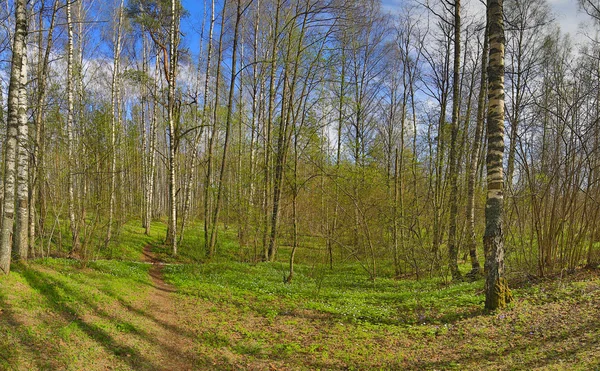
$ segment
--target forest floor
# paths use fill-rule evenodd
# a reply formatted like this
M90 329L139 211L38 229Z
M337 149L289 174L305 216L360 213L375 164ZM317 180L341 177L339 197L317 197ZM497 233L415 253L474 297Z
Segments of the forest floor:
M138 262L100 260L86 263L65 259L40 259L14 266L10 276L0 278L0 369L15 370L288 370L317 369L478 370L483 369L506 370L600 370L600 270L585 270L535 282L522 282L514 288L515 300L508 309L490 314L482 311L482 282L451 284L439 279L407 280L378 279L371 283L356 265L339 266L335 271L314 265L298 265L293 284L283 284L284 265L280 263L251 264L228 262L200 264L161 264L159 260L165 254L159 245L138 245Z

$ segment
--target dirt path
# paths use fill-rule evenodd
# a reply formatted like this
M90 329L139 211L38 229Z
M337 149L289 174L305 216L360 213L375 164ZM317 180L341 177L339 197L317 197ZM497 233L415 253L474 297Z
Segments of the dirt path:
M165 282L163 277L162 268L162 264L151 251L150 246L144 246L143 255L143 261L147 262L152 264L149 273L151 277L153 285L157 290L168 293L176 292L175 288ZM155 297L160 296L161 299L163 299L165 295L152 295Z
M162 345L148 350L160 361L159 363L164 370L193 370L195 362L194 343L195 336L189 330L186 325L189 321L187 307L180 305L180 299L175 295L176 289L164 281L162 272L163 266L152 252L149 245L143 249L143 260L152 264L149 272L152 282L152 287L145 298L146 302L144 310L147 318L151 321L149 330Z

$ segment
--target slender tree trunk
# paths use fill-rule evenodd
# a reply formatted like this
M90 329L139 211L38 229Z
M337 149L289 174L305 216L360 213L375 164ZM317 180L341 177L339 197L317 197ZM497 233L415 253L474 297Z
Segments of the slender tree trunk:
M439 268L439 253L444 227L444 215L446 194L445 187L446 178L444 175L444 168L446 144L444 129L446 125L446 119L449 83L450 47L449 42L445 50L444 65L440 82L440 116L437 131L434 172L434 187L433 200L434 204L433 227L432 231L433 235L433 244L432 248L433 256L433 268Z
M249 178L248 190L249 210L254 210L255 202L254 198L255 194L255 177L254 173L255 167L256 149L258 137L259 118L260 114L259 109L259 97L262 93L261 84L264 84L264 76L262 72L259 75L258 68L258 64L254 63L252 67L252 98L251 136L250 141L248 170ZM252 48L252 56L254 61L259 60L258 40L259 36L258 33L259 27L261 3L260 0L256 0L256 6L254 24L254 34ZM255 254L254 259L257 259L256 246L256 238L254 238L254 246ZM247 225L250 220L249 216L246 220ZM245 228L247 231L248 227L246 224Z
M190 164L184 186L184 199L181 219L181 223L178 243L180 244L184 237L185 230L192 205L192 197L194 185L194 180L196 176L196 170L198 158L198 149L203 133L204 126L201 124L194 128L195 133L190 147L188 151L189 153L190 159L188 160ZM196 101L198 99L200 87L201 64L199 60L198 64L196 81L193 93ZM205 17L204 15L201 27L199 47L199 55L203 55L203 31L205 27ZM197 105L192 111L192 122L197 123L202 119L198 115ZM207 73L206 71L206 78L208 78Z
M15 32L13 42L13 48L8 98L8 112L6 140L4 144L6 154L4 165L4 198L0 245L0 269L4 274L8 274L10 270L11 252L13 245L13 237L15 218L16 164L18 151L18 142L17 142L21 111L20 98L21 94L22 74L21 70L25 62L26 54L26 41L28 29L25 0L16 0L15 5Z
M17 175L16 198L16 208L15 239L13 243L13 254L15 258L24 260L28 259L29 241L28 228L29 208L28 204L29 200L29 144L27 114L27 93L26 89L28 68L26 47L22 60L20 75L19 104L17 150Z
M167 112L169 129L168 140L169 153L168 158L169 164L168 168L169 172L169 210L168 227L166 243L171 246L172 253L175 257L177 253L177 188L175 163L176 149L178 139L177 137L175 117L175 92L177 65L178 61L177 55L178 43L178 38L177 33L179 32L178 21L179 14L176 8L177 0L171 0L171 15L169 51L168 91L168 108Z
M75 214L75 175L73 170L74 164L74 90L73 80L74 76L73 70L74 68L74 49L72 11L72 2L67 0L66 2L67 22L68 33L67 56L67 124L66 122L68 155L67 163L68 183L68 210L70 226L72 238L72 244L69 255L77 255L79 248L79 240L77 222Z
M461 39L461 31L460 0L454 0L454 56L453 79L453 97L452 120L450 151L449 159L450 165L449 173L450 179L450 206L448 243L449 261L449 267L454 281L458 281L462 279L458 266L457 227L458 205L458 163L460 160L457 155L458 153L459 112L460 108L460 87Z
M144 196L141 207L142 229L147 230L150 222L147 214L148 206L148 184L150 169L149 163L150 153L149 149L150 133L146 126L147 124L148 96L148 88L146 82L143 83L140 89L141 91L141 126L143 147L142 164L142 178L141 185L144 192ZM149 58L148 53L148 47L145 33L142 37L142 70L144 77L148 76L148 62Z
M275 18L275 25L272 31L272 47L270 56L271 60L270 67L269 92L268 114L264 136L265 140L264 149L265 153L264 166L264 181L263 204L263 238L264 260L269 262L271 259L269 248L270 243L269 232L269 204L271 181L271 136L275 106L276 84L275 80L278 45L280 14L282 5L281 0L277 0Z
M339 176L341 160L342 137L344 120L344 107L345 101L344 96L346 93L345 85L346 79L346 67L345 48L342 48L341 53L341 66L339 98L338 106L337 129L336 157L335 170L335 175ZM339 179L335 179L334 184L334 201L333 220L328 235L327 246L330 269L333 269L333 235L336 231L337 227L339 210Z
M113 40L114 44L113 70L111 88L111 149L112 155L111 160L109 198L109 217L106 237L105 242L105 248L107 248L112 238L112 228L116 198L115 188L116 184L116 168L117 158L116 137L117 131L120 127L121 116L119 107L121 103L120 100L120 61L122 33L123 11L124 1L121 0L120 6L118 12L117 22L115 36Z
M211 0L211 6L207 52L206 68L204 74L205 78L203 88L203 104L199 124L199 128L193 142L191 170L188 180L188 186L186 192L186 196L180 236L180 240L183 238L184 230L187 217L189 210L191 199L191 192L192 182L197 164L198 158L198 147L202 138L206 124L208 101L210 74L210 70L212 55L212 48L215 18L215 10L214 12L215 1ZM200 64L199 62L198 73L200 75ZM202 29L204 31L204 20ZM201 45L199 50L202 50Z
M504 144L504 55L505 43L503 13L503 0L488 0L487 16L489 31L489 45L490 49L488 71L488 101L487 136L488 146L486 163L487 177L486 226L484 238L485 265L486 277L485 291L486 295L485 308L491 310L505 307L512 298L511 292L504 277L504 241L502 228L503 220L504 189L503 166Z
M46 88L49 65L49 59L53 44L53 39L56 16L58 11L59 1L55 0L53 4L52 14L48 31L47 42L45 49L43 47L43 33L39 32L38 38L39 42L38 66L37 77L38 81L37 88L36 106L34 108L35 141L30 172L32 179L30 193L30 207L29 220L30 226L29 230L30 250L34 248L36 236L36 220L39 225L39 233L43 236L44 230L46 211L45 167L45 137L44 106L46 99ZM43 30L43 12L40 12L39 19L39 29ZM39 215L36 219L36 203L39 198Z
M467 193L467 208L466 212L467 220L467 233L469 253L472 267L469 276L473 278L479 274L480 270L480 266L477 254L477 245L475 229L475 188L477 176L477 171L480 158L479 154L482 140L485 115L487 84L488 43L488 30L486 26L484 34L481 68L480 88L478 98L477 120L474 140L470 155L471 157L468 170Z
M149 236L151 224L153 218L154 202L154 186L156 171L156 146L157 132L158 106L156 100L153 103L152 114L149 138L149 165L147 181L146 210L146 219L145 234ZM157 97L158 92L159 68L159 58L157 53L155 60L155 66L153 84L153 96Z
M273 206L271 218L271 230L268 249L269 261L275 261L277 250L277 245L276 241L281 198L283 187L283 175L287 160L292 132L290 128L294 111L294 93L297 83L303 43L306 29L307 15L305 11L299 35L297 35L297 40L292 39L292 32L290 32L288 40L288 46L285 58L289 58L292 51L292 43L296 41L294 47L295 55L293 61L285 61L286 65L291 62L294 66L291 72L291 80L288 81L289 74L288 68L284 68L282 100L281 104L282 110L276 150L273 195ZM300 4L296 5L297 14L301 14ZM304 98L300 95L300 101ZM305 8L308 9L308 3ZM301 108L301 101L299 105Z
M274 261L276 255L277 247L276 243L280 202L282 187L283 172L287 154L287 135L289 124L289 118L291 102L287 96L288 92L287 88L289 84L287 68L284 68L282 99L281 105L282 109L282 114L280 120L280 126L278 129L277 146L276 146L274 175L273 182L273 196L270 227L271 227L269 238L267 254L269 258L268 261ZM285 118L283 113L285 108Z
M517 55L517 62L512 65L517 64L516 71L511 71L513 75L513 80L516 76L516 82L514 86L514 100L512 116L509 120L511 127L509 141L509 146L507 164L507 172L505 181L509 192L512 191L512 184L515 165L516 148L518 137L519 124L521 113L521 107L523 96L523 63L522 59L523 55L523 43L524 31L520 29L517 44L517 50L515 51Z
M233 110L233 105L234 101L237 61L237 53L239 26L242 14L242 0L237 0L237 9L234 30L234 34L232 50L232 55L230 83L229 90L226 119L224 144L219 176L217 195L211 226L209 250L214 253L217 240L219 214L221 206L227 162L227 158L229 143Z
M83 1L77 1L77 9L76 18L74 24L77 25L77 41L74 45L74 71L73 78L75 79L74 96L74 115L77 115L73 122L73 156L77 153L77 132L83 133L85 124L85 114L84 103L85 95L83 69L84 56L83 58L84 43L86 40L84 32L85 20L84 6ZM88 176L86 172L85 165L80 168L76 168L80 162L73 157L73 185L75 194L74 205L74 210L80 210L79 215L75 211L76 219L76 228L78 239L78 254L85 257L86 229L87 205L86 200L88 196ZM82 157L86 159L86 146L80 147ZM83 245L81 241L82 228L83 230ZM78 127L75 126L75 122L79 123Z
M212 220L211 205L211 201L213 170L213 166L214 146L217 139L218 131L217 120L218 122L219 92L221 73L221 67L223 51L223 45L224 31L222 26L218 44L217 66L215 80L215 88L213 109L212 128L211 133L208 139L207 168L205 181L204 214L204 226L205 244L206 256L210 258L214 255L214 251L211 247L211 233L212 229L211 224ZM221 25L225 23L227 0L225 0L221 14ZM214 1L212 4L213 8L212 11L214 14Z
M298 210L297 212L298 187L298 133L295 133L294 140L294 155L293 174L292 205L292 222L293 226L292 233L292 248L289 261L289 274L286 279L286 283L291 283L293 278L294 272L294 264L295 256L298 246Z
M399 230L398 211L401 207L402 199L400 195L400 190L401 184L399 179L401 175L400 173L401 167L400 169L399 152L396 147L394 157L393 191L392 216L392 239L393 255L395 274L396 278L400 276L401 272L399 261L398 245L399 243L398 238L403 239L399 234ZM403 142L402 138L401 142Z

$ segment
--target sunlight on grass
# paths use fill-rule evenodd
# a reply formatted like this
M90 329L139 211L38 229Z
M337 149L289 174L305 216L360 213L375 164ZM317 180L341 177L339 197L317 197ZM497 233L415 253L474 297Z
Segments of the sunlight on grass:
M479 292L482 282L445 285L438 279L415 281L399 281L381 278L373 282L367 280L363 272L355 266L340 267L331 271L325 268L314 268L298 264L293 284L284 284L283 279L286 273L282 264L274 263L263 263L255 265L228 262L197 265L173 266L165 267L165 278L183 291L206 299L218 301L223 300L249 306L260 313L287 312L297 309L306 309L317 310L350 321L397 324L432 323L441 323L479 313L483 296Z
M379 277L372 281L359 263L335 264L331 270L325 259L297 262L292 284L283 283L288 272L285 247L281 251L282 260L274 263L252 263L254 251L239 246L235 229L220 230L221 237L216 256L206 260L201 224L191 224L180 245L179 255L175 258L164 242L167 227L161 222L153 223L148 237L137 221L132 221L121 228L109 250L102 252L101 257L118 257L123 260L84 260L45 258L14 266L10 276L0 278L0 332L0 369L90 369L149 370L163 368L162 352L174 353L161 334L171 331L192 344L196 365L200 369L238 369L250 364L256 369L277 368L346 369L467 369L495 368L499 363L506 369L531 368L538 365L568 365L570 369L594 369L599 337L597 313L600 282L596 271L586 271L554 279L526 283L514 289L516 301L506 310L483 315L483 281L452 283L443 278L413 280ZM146 246L160 259L172 264L159 266L139 261ZM155 284L161 277L175 287L176 292ZM173 314L172 322L164 322L164 316ZM380 275L390 272L379 266ZM152 301L158 295L163 301Z

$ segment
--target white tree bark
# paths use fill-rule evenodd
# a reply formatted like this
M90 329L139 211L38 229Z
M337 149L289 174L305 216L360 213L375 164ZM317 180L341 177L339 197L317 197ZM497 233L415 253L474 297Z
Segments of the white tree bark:
M74 191L75 176L73 171L74 163L74 137L73 133L74 123L74 86L73 82L74 52L72 12L71 1L66 0L67 24L68 32L67 55L67 101L68 105L67 112L67 121L66 125L67 133L68 160L67 162L68 184L68 210L72 240L72 246L70 251L70 255L77 254L79 249L79 240L77 223L75 215L75 198Z
M486 225L484 237L485 268L486 276L485 292L486 296L485 305L486 310L493 310L505 307L512 299L512 295L504 276L504 243L503 228L504 190L503 162L504 154L504 121L505 117L504 100L504 71L505 45L503 7L503 0L488 0L487 18L489 34L488 89L487 140L488 145L486 161L487 177L487 196L485 214Z
M18 259L26 260L28 256L29 242L28 230L29 208L28 204L29 198L29 144L27 114L27 93L26 89L27 79L27 55L26 48L23 54L20 76L19 103L18 113L17 164L16 208L15 239L13 243L13 255Z
M21 78L21 68L26 51L27 20L26 11L26 0L17 0L15 3L15 33L13 43L12 65L10 79L8 97L8 108L7 131L6 140L4 145L6 153L4 168L4 201L1 227L0 248L0 269L4 274L8 274L10 270L11 250L12 249L15 205L16 165L17 147L17 137L19 121L19 103L22 79Z
M146 219L145 234L149 236L151 223L153 215L154 189L154 181L156 169L156 131L158 110L156 100L153 104L153 112L151 122L149 144L149 167L147 180L146 197ZM155 73L153 83L153 96L156 97L157 95L159 75L159 59L157 54L155 62Z
M177 194L176 189L177 185L175 167L176 142L175 119L174 115L175 103L175 91L177 63L177 46L178 38L176 34L178 31L177 22L178 24L178 15L176 7L176 0L171 0L171 13L172 15L170 29L169 56L169 63L168 80L169 84L168 89L168 113L169 133L168 137L169 147L169 194L170 204L169 221L167 237L167 243L171 245L173 255L177 256L177 232L176 228L177 224Z

